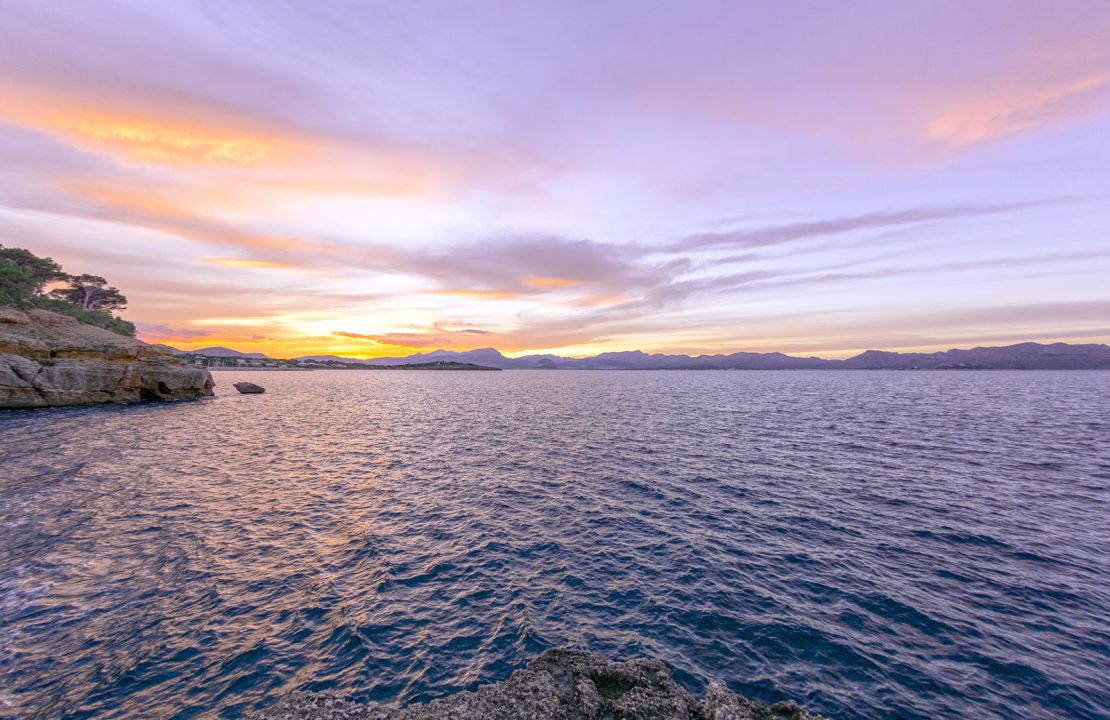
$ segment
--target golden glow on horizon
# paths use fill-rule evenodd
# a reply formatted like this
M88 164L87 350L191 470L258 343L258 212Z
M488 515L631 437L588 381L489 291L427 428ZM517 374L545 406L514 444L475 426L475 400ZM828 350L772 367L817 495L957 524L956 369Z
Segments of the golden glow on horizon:
M286 336L281 333L289 328L269 327L266 335L251 335L247 332L220 333L198 337L145 331L140 338L147 342L168 344L184 351L219 346L243 352L260 352L272 358L290 358L313 355L333 355L358 359L408 355L438 349L463 351L497 344L480 338L468 344L442 343L409 345L378 342L370 339L346 338L331 333L324 335L309 334ZM547 354L581 358L608 352L639 349L646 353L699 355L728 354L736 352L780 352L797 357L847 358L874 347L870 345L842 344L832 339L798 337L784 341L777 338L756 338L742 345L724 342L715 348L708 339L705 345L657 343L646 336L582 343L570 343L548 347L498 348L508 357ZM934 352L980 345L1005 345L1021 342L1024 338L1012 337L983 343L969 335L966 339L954 337L946 342L883 342L881 349L902 352ZM1059 336L1038 336L1037 342L1107 343L1110 337L1073 337L1064 333Z
M313 355L333 355L358 359L393 356L401 356L437 349L424 346L409 346L401 344L382 344L367 342L346 342L331 336L289 337L263 337L255 338L230 335L217 335L197 337L185 337L149 332L141 335L145 342L167 344L182 350L196 350L209 347L226 347L242 352L260 352L274 358L282 359Z

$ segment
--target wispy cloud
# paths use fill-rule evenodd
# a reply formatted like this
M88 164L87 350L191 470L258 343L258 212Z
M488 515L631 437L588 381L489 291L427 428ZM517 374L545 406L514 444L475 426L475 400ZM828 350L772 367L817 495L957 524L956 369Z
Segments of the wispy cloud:
M474 329L448 330L434 325L425 332L400 332L369 334L341 331L333 332L335 336L367 341L375 345L384 346L412 348L430 348L469 349L475 346L476 336L485 337L495 333Z
M169 343L174 342L187 342L211 337L212 333L207 330L192 328L173 327L163 324L138 322L135 326L139 337L149 342Z
M287 268L293 265L287 262L249 258L223 257L211 257L209 258L203 258L205 262L215 265L236 268L256 268L260 269L273 268Z
M1090 113L1100 104L1110 107L1110 71L1095 73L1045 86L991 97L982 97L941 111L929 123L926 129L927 137L955 150L1046 127L1068 118Z
M857 215L769 226L690 235L669 246L671 251L691 251L722 248L739 249L764 247L854 231L883 229L921 223L982 217L1038 208L1073 201L1072 197L996 204L976 204L912 208L866 213Z

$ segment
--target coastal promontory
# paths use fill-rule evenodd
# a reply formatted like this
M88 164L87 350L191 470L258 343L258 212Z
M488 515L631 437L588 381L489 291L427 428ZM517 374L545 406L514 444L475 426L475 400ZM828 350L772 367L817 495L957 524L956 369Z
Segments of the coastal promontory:
M26 408L104 403L124 403L145 400L187 400L212 395L213 379L206 369L191 366L160 349L133 338L94 325L83 323L73 317L37 308L0 307L0 408Z

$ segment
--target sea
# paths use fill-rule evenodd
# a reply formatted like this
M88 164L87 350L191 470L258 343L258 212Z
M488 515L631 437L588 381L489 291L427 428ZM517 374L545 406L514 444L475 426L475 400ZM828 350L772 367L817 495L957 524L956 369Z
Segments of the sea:
M748 697L771 702L790 698L830 718L1110 718L1110 372L626 371L418 372L414 371L218 372L215 398L185 403L0 412L0 718L236 718L290 690L330 691L358 701L421 702L505 678L547 647L576 646L617 658L658 657L670 665L677 683L698 694L713 677ZM266 387L264 395L239 395L231 383L246 379Z

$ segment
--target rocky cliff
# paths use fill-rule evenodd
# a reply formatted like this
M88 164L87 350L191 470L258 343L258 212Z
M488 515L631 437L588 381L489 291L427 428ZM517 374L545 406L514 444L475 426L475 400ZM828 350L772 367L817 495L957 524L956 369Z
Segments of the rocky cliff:
M135 339L82 323L70 317L39 309L24 311L0 306L0 408L24 408L148 400L184 400L212 395L213 380L207 370L189 366L166 352Z
M705 697L698 701L675 684L666 666L659 661L637 660L617 664L591 653L558 649L545 652L506 680L424 704L406 706L352 703L327 695L311 693L291 693L271 707L250 716L254 720L463 720L493 718L500 720L611 720L621 719L668 720L820 720L789 700L771 705L750 701L730 691L719 681L710 681Z

